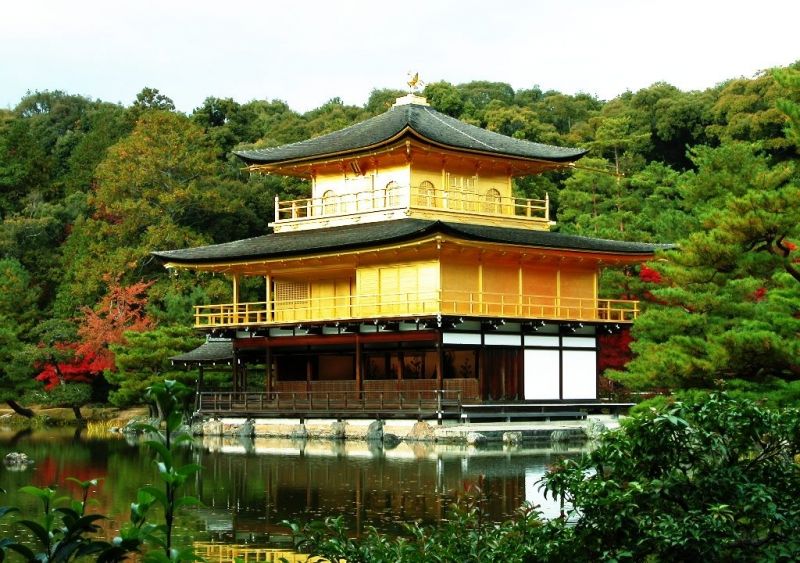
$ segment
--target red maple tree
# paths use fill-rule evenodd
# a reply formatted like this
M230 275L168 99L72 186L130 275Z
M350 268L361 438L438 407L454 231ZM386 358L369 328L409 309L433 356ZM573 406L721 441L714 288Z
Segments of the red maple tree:
M108 291L95 308L85 307L81 310L82 316L78 330L79 342L60 342L53 345L60 356L70 358L65 360L47 362L42 365L42 371L36 376L37 380L46 383L46 390L66 382L76 382L91 383L105 370L115 369L114 355L109 346L113 344L124 343L124 332L129 331L144 331L154 327L154 322L146 313L147 296L146 292L153 283L141 281L128 286L121 286L118 275L115 279L108 276Z

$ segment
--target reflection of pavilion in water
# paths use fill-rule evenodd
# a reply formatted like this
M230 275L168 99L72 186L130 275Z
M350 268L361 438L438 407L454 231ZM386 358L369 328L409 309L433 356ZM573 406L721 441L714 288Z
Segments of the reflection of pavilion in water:
M289 541L283 520L306 521L341 515L354 535L360 535L368 525L389 533L400 531L401 523L417 521L431 525L445 517L450 505L460 497L477 495L479 486L486 497L482 505L491 519L505 519L526 502L543 504L536 482L551 463L564 456L577 455L577 449L556 452L552 448L476 449L472 447L401 443L397 448L387 450L361 442L295 441L283 439L231 439L205 437L198 461L203 466L197 492L205 508L198 513L214 540L230 542L250 541L280 543ZM544 506L546 515L557 515L557 506Z

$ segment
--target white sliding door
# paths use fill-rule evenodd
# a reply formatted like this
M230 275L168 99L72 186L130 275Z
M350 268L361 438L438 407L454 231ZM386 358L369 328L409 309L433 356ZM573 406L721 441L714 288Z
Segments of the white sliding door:
M555 350L545 350L525 349L524 354L524 399L529 400L559 400L559 352Z

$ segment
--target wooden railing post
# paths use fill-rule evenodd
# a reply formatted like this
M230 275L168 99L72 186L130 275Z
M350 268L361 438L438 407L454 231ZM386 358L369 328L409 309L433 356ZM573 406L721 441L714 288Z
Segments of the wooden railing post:
M545 203L544 216L545 220L549 222L550 218L549 209L550 209L549 200L549 192L545 192Z

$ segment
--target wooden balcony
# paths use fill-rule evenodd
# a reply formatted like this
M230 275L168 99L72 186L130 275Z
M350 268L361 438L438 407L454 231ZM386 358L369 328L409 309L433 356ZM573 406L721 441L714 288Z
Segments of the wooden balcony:
M275 221L271 224L277 232L284 228L303 229L350 224L355 221L362 222L378 221L407 216L429 218L435 217L447 220L493 223L531 228L546 228L550 225L549 199L531 199L482 194L457 189L443 190L421 187L399 187L382 189L318 198L310 198L286 201L275 200Z
M450 315L491 318L628 323L633 322L639 314L639 301L524 295L518 295L449 291L406 293L299 299L288 301L234 303L195 306L195 328L224 328L274 326L296 323L350 321L384 318L397 319L439 315Z

